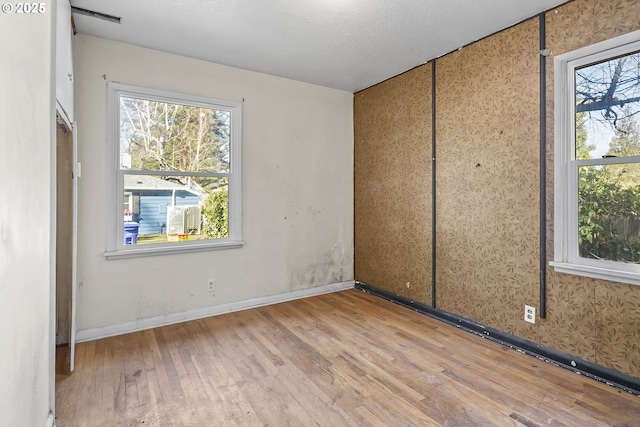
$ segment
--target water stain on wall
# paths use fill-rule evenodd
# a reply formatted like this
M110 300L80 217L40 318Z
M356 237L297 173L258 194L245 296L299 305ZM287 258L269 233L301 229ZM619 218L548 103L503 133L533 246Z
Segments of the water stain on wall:
M290 271L289 276L289 284L290 290L295 290L343 282L351 279L351 266L353 262L352 258L339 245L335 245L332 249L326 252L316 260L308 263L303 269L295 269Z

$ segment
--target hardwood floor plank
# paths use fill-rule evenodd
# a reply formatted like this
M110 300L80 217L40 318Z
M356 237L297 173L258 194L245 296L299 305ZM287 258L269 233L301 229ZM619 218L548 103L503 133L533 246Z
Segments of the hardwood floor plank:
M102 368L98 375L102 382L100 389L100 401L98 407L98 415L94 423L90 418L86 418L87 425L106 426L109 422L115 418L115 400L114 377L118 371L113 369L115 364L113 347L112 342L114 341L99 340L101 351L99 354L102 359ZM77 373L73 375L81 375ZM88 375L86 373L82 375ZM57 398L57 390L56 395Z
M121 426L391 426L613 426L624 427L640 425L640 398L552 365L355 289L80 344L76 348L76 372L69 376L56 376L57 426Z

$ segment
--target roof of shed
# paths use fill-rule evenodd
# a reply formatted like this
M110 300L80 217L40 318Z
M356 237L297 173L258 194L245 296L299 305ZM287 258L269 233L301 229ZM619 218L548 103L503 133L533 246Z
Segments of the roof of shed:
M179 190L188 192L197 195L197 193L183 185L170 181L161 179L154 176L146 175L124 175L124 189L129 191L136 190L158 190L168 191Z

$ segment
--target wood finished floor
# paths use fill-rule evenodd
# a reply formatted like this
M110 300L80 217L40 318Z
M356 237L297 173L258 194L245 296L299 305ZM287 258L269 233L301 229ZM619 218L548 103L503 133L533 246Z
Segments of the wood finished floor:
M640 426L640 398L539 360L360 291L350 290L79 344L77 348L76 370L72 375L56 377L56 423L57 427L83 426L364 426Z

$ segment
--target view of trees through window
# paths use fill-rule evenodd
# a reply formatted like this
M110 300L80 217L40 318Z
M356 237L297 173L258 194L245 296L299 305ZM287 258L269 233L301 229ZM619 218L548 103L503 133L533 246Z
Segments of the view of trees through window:
M640 52L589 65L575 70L576 115L575 120L575 157L578 162L578 234L579 256L587 258L636 263L640 262L640 157L640 136Z
M124 176L125 213L125 244L139 244L173 241L228 238L228 190L230 166L230 128L231 112L221 109L120 96L120 127L119 131L120 169Z

